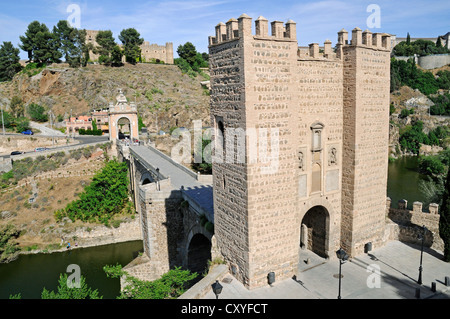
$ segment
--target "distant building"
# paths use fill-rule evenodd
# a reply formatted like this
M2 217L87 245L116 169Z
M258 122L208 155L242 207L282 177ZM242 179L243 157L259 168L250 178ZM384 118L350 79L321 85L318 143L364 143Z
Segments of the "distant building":
M66 132L70 134L74 133L78 133L80 129L82 129L86 130L91 129L92 131L92 118L89 116L74 116L76 117L71 117L67 120L66 121Z
M109 123L108 110L94 110L91 116L78 116L70 117L66 122L66 132L69 134L78 133L80 129L89 130L93 130L93 122L96 122L97 126L97 129L101 129L105 133L109 133Z
M442 46L447 47L445 48L450 49L450 32L445 33L447 34L441 36L428 38L415 38L411 37L410 40L412 42L419 40L424 40L433 41L431 42L437 43L438 38L442 39L441 40ZM396 37L396 35L391 35L391 47L392 49L401 42L405 41L408 39L405 37Z
M174 64L174 60L173 43L169 42L164 45L150 44L147 40L140 46L141 50L141 55L143 62L149 62L153 61L157 62L161 61L167 64ZM99 44L95 41L99 31L94 30L86 30L86 43L91 43L95 48ZM100 55L96 54L91 50L89 53L91 61L98 61ZM122 50L123 46L118 45ZM123 62L125 62L125 57L123 57Z

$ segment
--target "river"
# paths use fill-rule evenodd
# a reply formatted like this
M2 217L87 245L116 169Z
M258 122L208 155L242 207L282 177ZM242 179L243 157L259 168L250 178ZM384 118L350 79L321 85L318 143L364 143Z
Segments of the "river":
M106 265L115 265L118 263L124 266L133 260L143 248L142 241L129 242L89 248L75 249L63 252L48 254L42 254L22 255L16 260L7 264L0 264L0 299L8 299L10 295L21 293L22 299L40 299L44 287L48 290L53 291L57 291L59 275L66 272L69 265L75 264L79 266L81 271L81 275L85 277L88 286L99 291L99 295L106 299L115 299L120 293L120 280L108 278L102 269ZM70 271L68 275L73 274Z
M400 199L406 199L408 202L408 208L411 208L414 201L424 202L425 198L420 192L418 186L419 181L425 177L417 172L418 162L418 157L413 156L411 157L402 157L391 163L389 163L388 174L388 179L387 196L391 198L392 202L391 206L396 208ZM423 207L424 210L429 208L427 207Z
M120 293L120 280L107 278L102 266L109 265L114 265L118 263L124 266L130 262L137 256L137 252L142 250L143 246L142 241L137 241L90 248L76 249L60 253L28 255L21 255L17 260L10 263L0 265L0 299L7 299L10 295L20 293L23 299L40 299L43 288L53 291L57 289L59 274L65 273L69 265L74 264L80 266L81 274L85 277L89 287L99 290L99 294L106 299L115 299ZM418 182L422 177L417 171L418 159L414 157L403 157L389 164L387 196L392 199L392 206L396 207L399 199L408 199L408 206L412 207L413 201L423 201L423 197L418 188Z

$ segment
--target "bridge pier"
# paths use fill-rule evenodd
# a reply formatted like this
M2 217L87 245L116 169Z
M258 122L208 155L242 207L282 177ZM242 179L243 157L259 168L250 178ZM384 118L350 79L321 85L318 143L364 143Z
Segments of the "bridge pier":
M155 280L175 267L181 267L201 274L206 270L209 260L214 260L219 256L217 246L215 244L213 226L214 218L212 210L212 189L210 185L198 181L196 173L187 171L187 167L181 168L170 159L166 158L153 148L141 146L132 146L130 147L118 147L118 158L128 163L130 171L131 189L136 209L139 215L144 246L144 254L125 268L130 275L144 280Z

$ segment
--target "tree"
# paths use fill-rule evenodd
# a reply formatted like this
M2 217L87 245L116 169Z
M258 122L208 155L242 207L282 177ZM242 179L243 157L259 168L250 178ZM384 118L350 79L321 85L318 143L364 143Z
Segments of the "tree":
M409 45L411 44L411 40L409 32L408 31L407 36L406 44Z
M25 117L21 117L15 120L16 130L17 133L21 133L22 132L30 129L30 125L29 120Z
M111 52L111 64L114 66L119 66L123 65L122 61L123 53L119 46L117 45L115 46L114 46Z
M183 270L179 267L171 270L155 281L143 281L132 276L122 269L122 265L118 265L112 266L108 265L103 268L108 278L125 278L125 284L118 299L175 299L182 295L185 292L189 285L198 275L197 273L192 273L188 270Z
M20 249L14 239L16 239L20 236L20 232L15 226L11 224L6 224L8 225L0 226L0 262L3 262L7 260L15 253Z
M447 173L447 177L446 179L441 209L440 211L439 230L439 234L444 242L444 261L450 262L450 168Z
M180 45L177 50L179 57L187 61L191 66L193 65L195 61L195 57L197 53L196 47L190 42L188 42L183 45Z
M20 58L19 56L20 50L14 47L11 42L4 42L0 48L0 82L12 80L15 74L21 71L22 67L20 63Z
M10 108L12 113L14 117L18 118L22 116L24 116L24 103L20 97L16 96L14 96L11 100L10 104Z
M48 121L48 114L47 114L45 109L43 106L33 103L29 105L28 109L28 113L32 120L43 123Z
M87 285L86 280L84 276L80 276L79 288L75 287L69 287L68 282L68 274L61 275L58 281L59 285L56 292L52 291L48 291L45 287L40 297L43 299L67 299L71 300L94 299L104 299L99 294L98 289L94 290Z
M58 39L60 44L59 50L63 58L67 61L69 60L69 53L73 47L74 45L73 37L72 33L73 29L66 20L60 20L57 24L53 29L53 33L54 37Z
M135 64L141 57L141 50L140 46L144 43L144 39L140 37L140 33L134 28L130 28L128 29L123 29L119 36L119 39L122 43L124 47L124 54L128 63Z
M67 20L61 20L53 29L53 35L55 39L55 42L59 44L58 49L60 54L71 67L78 67L85 64L83 60L83 56L84 50L86 33L85 30L79 30L70 26Z
M438 37L436 44L437 49L438 48L442 47L441 37Z
M27 31L25 32L25 36L20 36L21 45L18 46L23 50L28 53L29 60L37 63L46 64L52 62L58 62L60 57L58 41L50 32L46 25L37 21L33 21L33 22L29 24Z
M195 46L190 42L184 43L186 44L178 46L177 52L181 59L185 61L194 71L199 72L201 68L208 67L208 62L204 59L210 57L206 54L202 54L197 51ZM184 61L177 61L178 65L183 69Z
M120 163L116 159L108 162L102 170L94 176L90 185L85 188L84 192L79 195L79 199L68 204L65 209L55 212L55 217L59 220L64 217L68 217L73 221L77 220L93 222L98 221L107 225L112 217L122 211L128 201L128 183L129 185L126 163Z
M110 55L114 47L117 45L113 36L113 35L112 31L108 30L104 31L99 31L96 37L96 41L99 45L95 48L94 53L98 54L101 56L110 57Z

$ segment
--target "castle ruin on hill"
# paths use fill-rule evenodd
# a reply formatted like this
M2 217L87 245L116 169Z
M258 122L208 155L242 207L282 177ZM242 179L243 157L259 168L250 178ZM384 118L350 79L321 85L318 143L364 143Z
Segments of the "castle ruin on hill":
M167 64L174 64L174 56L173 43L169 42L164 45L151 44L147 41L143 41L145 42L140 46L141 52L142 62L150 62L154 61L159 62L163 62ZM86 30L86 42L91 44L95 47L97 47L96 37L99 31L91 30ZM97 61L100 56L90 51L90 59L93 61Z

